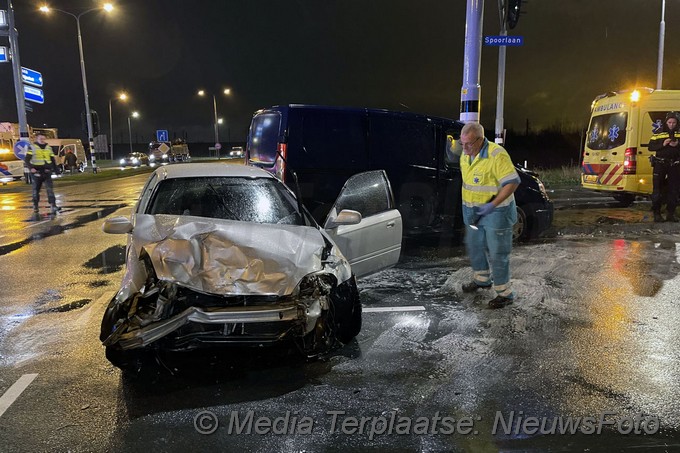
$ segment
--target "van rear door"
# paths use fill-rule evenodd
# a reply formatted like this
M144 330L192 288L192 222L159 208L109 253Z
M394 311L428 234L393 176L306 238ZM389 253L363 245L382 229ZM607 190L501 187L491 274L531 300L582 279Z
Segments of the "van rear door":
M347 181L326 220L324 227L349 262L355 275L361 277L395 265L398 262L401 250L402 228L402 220L399 211L395 209L390 184L384 171L378 170L354 175ZM338 214L345 209L357 211L363 216L361 222L354 225L332 225Z
M592 117L588 132L582 167L583 175L583 185L588 188L616 190L616 186L623 182L626 145L628 120L628 112L606 113Z

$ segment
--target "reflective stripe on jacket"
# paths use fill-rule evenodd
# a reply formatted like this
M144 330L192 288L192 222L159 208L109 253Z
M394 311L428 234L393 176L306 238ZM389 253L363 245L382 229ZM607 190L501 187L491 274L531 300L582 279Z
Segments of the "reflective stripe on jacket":
M474 159L463 153L460 160L463 183L462 188L462 201L464 206L472 207L484 205L490 201L493 196L497 195L502 187L510 183L520 183L520 179L506 150L500 146L485 139L480 151ZM499 207L506 206L514 202L514 193L497 206Z
M52 158L55 156L51 146L47 145L43 148L36 144L35 144L28 148L26 155L31 155L30 163L35 166L52 165Z

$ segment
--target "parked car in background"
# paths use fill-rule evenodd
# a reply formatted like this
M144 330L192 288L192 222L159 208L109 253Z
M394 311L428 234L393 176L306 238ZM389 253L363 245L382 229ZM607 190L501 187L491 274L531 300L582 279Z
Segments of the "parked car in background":
M289 339L296 342L305 355L312 356L328 349L337 341L347 343L359 333L361 326L361 304L355 279L393 265L398 261L401 248L401 216L395 208L389 183L383 170L357 174L348 180L321 228L290 190L270 173L253 167L196 163L184 166L164 166L154 171L146 182L132 216L107 219L102 229L108 233L128 234L126 268L121 287L106 309L102 322L100 338L106 348L107 359L122 369L136 369L143 355L163 350L184 350L233 344L266 345Z
M227 155L228 158L243 158L244 154L244 150L242 146L233 146L229 151Z
M119 161L120 165L123 167L129 166L132 167L137 167L143 165L149 165L150 159L148 155L144 153L136 152L132 152L134 153L130 153Z

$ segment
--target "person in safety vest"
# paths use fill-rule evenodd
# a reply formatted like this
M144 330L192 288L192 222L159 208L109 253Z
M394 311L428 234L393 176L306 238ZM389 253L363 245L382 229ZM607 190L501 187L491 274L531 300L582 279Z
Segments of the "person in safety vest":
M40 190L44 182L51 209L51 214L54 215L62 209L56 205L56 201L53 189L52 174L56 172L56 162L54 153L52 149L46 142L46 136L39 133L36 137L36 142L27 151L24 161L30 170L32 178L32 193L34 216L37 217L39 213L39 206Z
M514 295L511 287L509 263L513 237L513 226L517 220L517 216L514 192L520 183L520 179L506 150L499 145L489 142L484 136L484 128L478 123L468 123L462 128L460 140L463 150L460 160L460 166L463 180L462 189L462 199L463 219L466 226L465 241L473 272L473 280L462 285L463 292L473 292L480 288L493 288L496 292L496 297L489 302L489 308L501 308L513 303Z
M649 143L649 151L656 151L656 155L649 157L653 167L653 179L652 210L654 214L654 222L663 222L664 220L661 214L661 208L665 198L667 213L666 222L678 222L675 212L680 192L680 134L678 113L670 111L666 116L662 131L652 136Z

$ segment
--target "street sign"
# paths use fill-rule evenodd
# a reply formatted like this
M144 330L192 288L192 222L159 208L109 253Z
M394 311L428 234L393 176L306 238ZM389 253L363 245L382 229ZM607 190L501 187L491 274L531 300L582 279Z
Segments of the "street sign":
M21 66L21 70L23 82L30 85L38 87L43 87L43 80L42 75L40 72Z
M215 145L215 149L218 150L220 150L222 147L220 143L216 143Z
M23 87L24 91L24 95L26 100L32 102L42 104L44 103L44 92L40 89L25 85Z
M523 46L523 36L484 36L484 45L491 46Z
M168 141L168 139L169 135L167 130L157 130L156 133L157 137L157 141L161 142L164 141Z
M0 46L0 63L3 62L7 62L9 61L8 56L7 47L3 46Z
M8 23L6 11L4 10L0 10L0 28L8 27Z
M13 150L15 155L18 159L22 160L24 159L27 152L30 147L31 146L29 142L24 140L20 140L15 143Z
M33 107L31 106L29 102L24 102L25 111L28 112L33 112Z
M158 148L162 153L167 153L170 149L170 148L166 143L162 143Z

